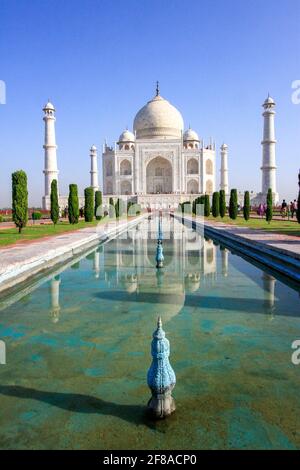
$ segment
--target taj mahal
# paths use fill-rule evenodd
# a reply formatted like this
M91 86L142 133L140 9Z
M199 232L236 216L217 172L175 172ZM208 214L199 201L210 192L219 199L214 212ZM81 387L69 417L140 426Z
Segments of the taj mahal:
M133 126L133 133L128 130L122 132L114 149L105 145L103 156L103 194L114 194L129 195L134 194L138 196L163 194L172 195L212 193L215 189L215 144L211 142L205 145L196 132L190 128L184 131L184 123L181 113L170 103L160 95L158 85L156 95L144 106L139 110L134 119Z
M108 204L109 197L114 196L130 199L144 207L165 205L169 208L175 208L180 203L204 194L212 195L215 190L224 189L227 199L229 195L228 168L228 147L224 142L220 148L220 182L217 188L216 179L217 169L215 141L210 138L207 143L191 126L185 130L183 117L178 109L161 96L158 81L155 96L138 111L133 122L133 133L126 128L112 147L105 142L102 153L103 203ZM263 104L264 128L262 146L263 150L262 167L262 193L251 193L251 199L254 204L264 200L269 187L273 190L274 203L278 202L279 197L276 191L276 180L274 110L275 102L269 95ZM51 181L58 178L55 131L55 108L49 100L44 108L45 136L44 150L45 154L45 190L43 198L43 209L50 209ZM90 185L95 191L99 189L98 160L97 149L94 144L90 150ZM59 202L61 208L66 207L68 198L60 195ZM80 205L84 206L84 198L80 197Z

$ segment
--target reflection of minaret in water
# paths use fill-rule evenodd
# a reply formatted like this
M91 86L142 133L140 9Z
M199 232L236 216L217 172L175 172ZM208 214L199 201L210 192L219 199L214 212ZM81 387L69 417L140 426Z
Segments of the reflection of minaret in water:
M272 276L265 272L264 272L262 276L264 293L264 306L268 308L272 318L274 317L275 303L275 289L276 279Z
M100 254L97 249L94 253L93 268L93 269L95 273L95 278L97 279L99 278L100 268Z
M51 281L50 287L51 301L51 315L53 323L57 323L59 320L60 307L59 300L59 294L60 284L61 280L59 275L56 275Z
M224 248L219 251L221 251L222 269L222 275L225 277L229 276L228 275L228 253L229 253L227 249L225 248Z

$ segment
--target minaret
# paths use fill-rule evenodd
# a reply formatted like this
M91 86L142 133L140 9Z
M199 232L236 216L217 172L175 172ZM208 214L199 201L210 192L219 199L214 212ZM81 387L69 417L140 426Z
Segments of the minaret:
M93 145L90 150L91 164L91 168L90 172L91 178L91 182L90 186L96 191L99 189L98 176L97 154L97 149L95 145Z
M220 183L220 189L225 191L225 195L228 196L229 192L228 179L228 147L224 142L221 147L221 167L220 174L221 172Z
M276 204L279 200L279 196L276 190L276 169L275 146L276 145L274 121L275 113L275 102L269 95L263 104L264 112L263 111L264 122L263 139L261 143L263 148L262 155L262 168L261 166L262 174L262 198L266 201L268 189L271 188L273 195L273 202Z
M44 169L45 181L45 185L43 203L43 209L50 209L50 203L51 183L54 179L58 179L57 159L56 152L57 147L56 143L55 134L55 109L52 103L49 100L43 109L44 115L43 119L45 123L45 138L43 147L45 154L45 164Z

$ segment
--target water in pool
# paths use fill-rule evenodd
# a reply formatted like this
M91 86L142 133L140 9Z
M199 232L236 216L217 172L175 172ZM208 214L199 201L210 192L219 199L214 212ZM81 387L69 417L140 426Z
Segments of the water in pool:
M6 345L6 365L0 365L0 448L77 449L230 449L271 448L294 449L300 447L300 403L299 398L300 366L293 365L291 343L300 337L300 304L299 291L226 249L175 221L170 238L164 240L165 267L158 272L155 268L156 242L150 230L151 221L146 220L123 236L108 242L49 276L0 303L0 338ZM178 410L168 419L153 423L145 414L145 406L150 396L146 383L146 374L151 362L150 343L158 314L162 316L164 328L171 345L170 361L176 373L177 383L173 393Z

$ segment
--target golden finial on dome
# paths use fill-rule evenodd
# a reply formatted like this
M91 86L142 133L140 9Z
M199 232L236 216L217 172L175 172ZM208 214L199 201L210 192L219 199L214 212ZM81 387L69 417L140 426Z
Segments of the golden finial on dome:
M159 96L160 93L159 88L159 81L157 81L156 84L156 96Z

